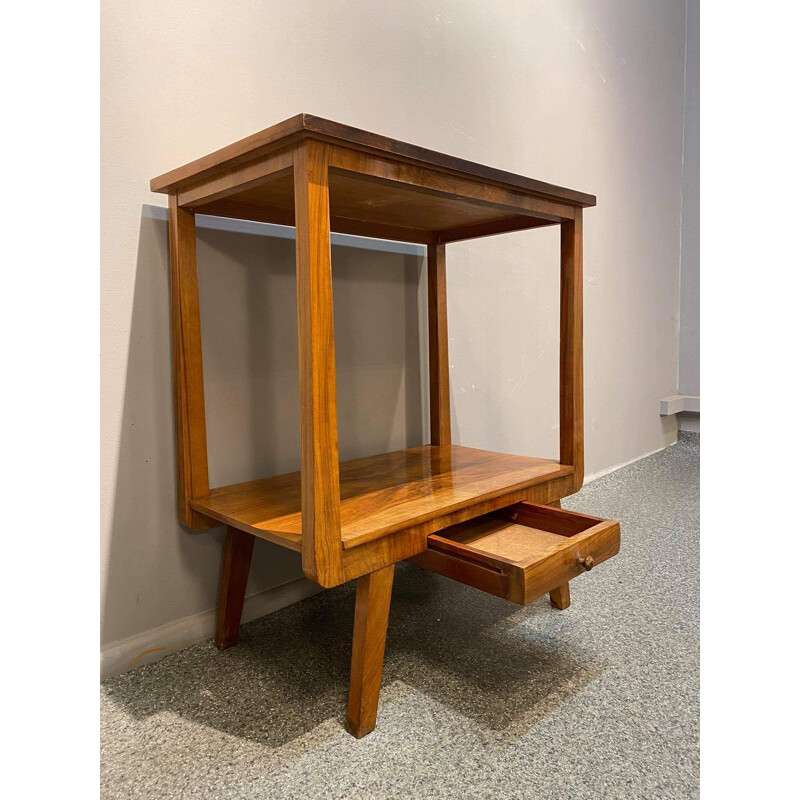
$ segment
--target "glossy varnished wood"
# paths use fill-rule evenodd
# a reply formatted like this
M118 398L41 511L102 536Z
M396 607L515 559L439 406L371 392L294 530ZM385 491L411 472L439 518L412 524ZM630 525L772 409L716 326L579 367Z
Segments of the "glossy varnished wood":
M177 494L179 518L186 525L197 530L207 529L213 524L191 507L191 498L208 494L209 488L202 356L196 252L195 218L193 213L180 207L175 197L171 195L169 208L170 281L172 336L173 390L177 479Z
M332 166L328 178L330 227L332 231L431 244L447 242L558 223L574 217L576 207L467 178L434 174L424 169L332 145L324 145ZM279 150L259 157L256 161L239 165L178 192L178 204L199 213L248 219L285 225L295 225L294 177L286 164L291 161L292 153L305 148L313 139L296 146L295 151Z
M199 212L206 213L206 205L233 197L239 198L253 187L281 186L288 199L285 210L292 211L292 178L296 147L280 148L252 162L237 166L197 185L185 189L178 194L179 205L192 208Z
M410 559L411 563L520 604L526 604L545 593L552 592L557 607L565 609L569 602L568 582L617 553L620 545L620 530L618 522L527 503L521 503L497 513L480 517L428 536L428 550Z
M576 209L575 219L561 224L561 276L560 323L560 461L575 467L573 492L577 492L583 484L584 468L583 348L583 284L582 241L583 237L582 210Z
M461 522L517 502L528 500L534 503L545 503L566 495L571 491L572 475L571 468L567 468L560 476L483 500L447 514L344 550L343 561L345 579L350 579L422 552L427 547L427 536L447 526Z
M383 220L394 221L393 214L401 211L403 225L436 232L436 241L454 241L457 237L453 231L465 231L464 238L474 238L470 230L476 225L490 224L495 226L493 233L499 232L498 228L517 229L519 216L529 216L533 222L558 222L574 218L576 206L501 186L485 183L463 175L448 175L392 159L333 145L329 153L333 179L346 182L345 188L332 191L333 202L337 203L336 196L346 194L348 203L353 207L352 215L360 217L372 213L376 204L380 206Z
M451 444L450 401L447 314L447 301L445 247L443 244L432 244L427 247L428 332L429 356L429 383L431 444L437 446Z
M394 564L360 577L357 584L347 718L347 729L357 739L373 731L376 723L394 571Z
M153 179L150 185L151 191L171 193L260 156L271 150L303 138L313 137L378 154L382 154L429 169L468 176L484 182L507 186L540 196L581 206L594 206L597 200L593 195L558 186L444 154L309 114L302 113Z
M435 519L446 527L455 512L495 499L499 502L515 491L572 474L572 469L551 460L504 454L452 445L440 447L425 446L343 462L338 469L339 476L341 540L337 545L346 549ZM203 514L265 538L280 539L297 548L305 531L301 514L301 473L296 472L211 490L208 496L192 500L193 508Z
M365 159L352 152L338 150L331 146L330 151L339 167L332 172L329 180L332 224L334 220L360 221L378 226L391 224L398 229L410 231L437 231L488 223L511 226L508 204L515 202L500 191L492 192L482 185L469 182L454 186L452 182L437 182L422 171L385 165L382 160ZM290 215L292 208L292 183L279 173L269 180L258 181L235 193L235 200L252 208L263 208L272 214L275 209ZM180 198L199 211L196 202L187 202L190 196L213 192L202 187L182 194ZM470 198L456 194L452 190L468 191L476 196ZM376 169L388 179L375 179L371 174ZM543 201L539 204L543 210L551 208ZM267 219L276 222L281 219Z
M431 244L441 243L553 224L572 219L576 208L595 204L593 196L474 164L309 115L300 115L151 181L152 190L177 195L179 206L201 213L289 225L295 225L295 180L291 172L295 153L312 144L325 146L331 167L328 183L330 201L329 224L332 231Z
M228 525L221 580L216 641L221 649L236 642L255 535L302 553L303 573L327 588L358 578L347 729L359 738L375 727L394 564L405 559L518 603L550 591L552 604L563 609L569 604L569 580L615 553L619 546L618 524L544 507L577 490L583 481L582 208L596 204L593 196L466 161L302 113L151 181L151 190L169 193L173 344L179 512L181 520L198 530L221 522ZM194 223L196 213L296 226L296 249L301 457L300 472L209 490ZM560 461L494 453L451 445L445 243L554 224L561 225ZM428 246L428 276L431 445L339 463L330 231L420 243Z
M240 624L255 540L251 534L243 532L235 528L228 527L224 546L217 611L217 622L215 636L215 645L220 649L226 649L237 644Z
M332 277L331 273L328 174L328 147L310 140L299 146L295 154L294 187L296 223L296 250L300 414L301 428L301 519L297 520L302 530L301 554L304 574L325 586L332 586L342 582L339 471Z

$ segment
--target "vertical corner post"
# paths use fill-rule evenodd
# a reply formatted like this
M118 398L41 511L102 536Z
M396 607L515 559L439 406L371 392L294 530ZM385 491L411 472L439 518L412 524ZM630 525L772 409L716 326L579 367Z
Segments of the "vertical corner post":
M577 492L583 484L584 470L583 352L583 275L582 252L583 243L582 208L576 208L574 219L561 221L561 230L560 359L560 463L574 466L573 492Z
M430 409L431 444L435 446L451 445L451 428L450 405L448 338L445 245L442 243L428 244L427 251L428 325L429 341Z
M324 586L333 586L343 582L340 512L340 497L333 304L330 241L329 170L328 147L319 142L306 139L297 146L294 161L294 200L295 204L301 454L302 563L304 574Z
M177 485L179 519L192 529L203 530L214 526L212 521L194 511L190 504L192 499L208 495L209 489L207 447L197 268L195 214L179 206L177 196L173 193L169 197L169 234L172 349L176 438Z

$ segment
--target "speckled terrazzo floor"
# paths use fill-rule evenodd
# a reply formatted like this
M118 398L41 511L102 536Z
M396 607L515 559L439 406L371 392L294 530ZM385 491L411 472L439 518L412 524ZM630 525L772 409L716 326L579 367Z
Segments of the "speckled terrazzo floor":
M679 444L587 485L566 507L622 521L622 553L572 583L572 606L562 613L551 609L544 597L524 609L408 565L397 566L377 730L358 742L344 731L354 584L323 593L243 627L239 646L221 654L208 642L105 682L101 701L103 798L423 798L695 798L699 791L699 434L681 434Z

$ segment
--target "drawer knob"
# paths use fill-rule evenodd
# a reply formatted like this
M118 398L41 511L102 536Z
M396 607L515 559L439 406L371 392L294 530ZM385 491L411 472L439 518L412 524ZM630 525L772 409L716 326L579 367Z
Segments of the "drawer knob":
M594 565L594 559L590 556L586 557L578 557L578 563L587 571L591 570Z

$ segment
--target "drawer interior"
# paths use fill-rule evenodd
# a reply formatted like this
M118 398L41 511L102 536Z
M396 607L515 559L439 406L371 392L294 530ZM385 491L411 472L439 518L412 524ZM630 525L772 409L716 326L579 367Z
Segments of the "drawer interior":
M524 563L544 557L567 544L570 538L591 529L604 520L598 518L532 504L520 503L515 506L446 529L429 537L429 547L448 542L455 542L511 562Z
M428 536L428 550L410 560L419 566L516 602L524 604L582 574L618 552L620 539L619 523L613 521L555 508L524 502L448 528Z

